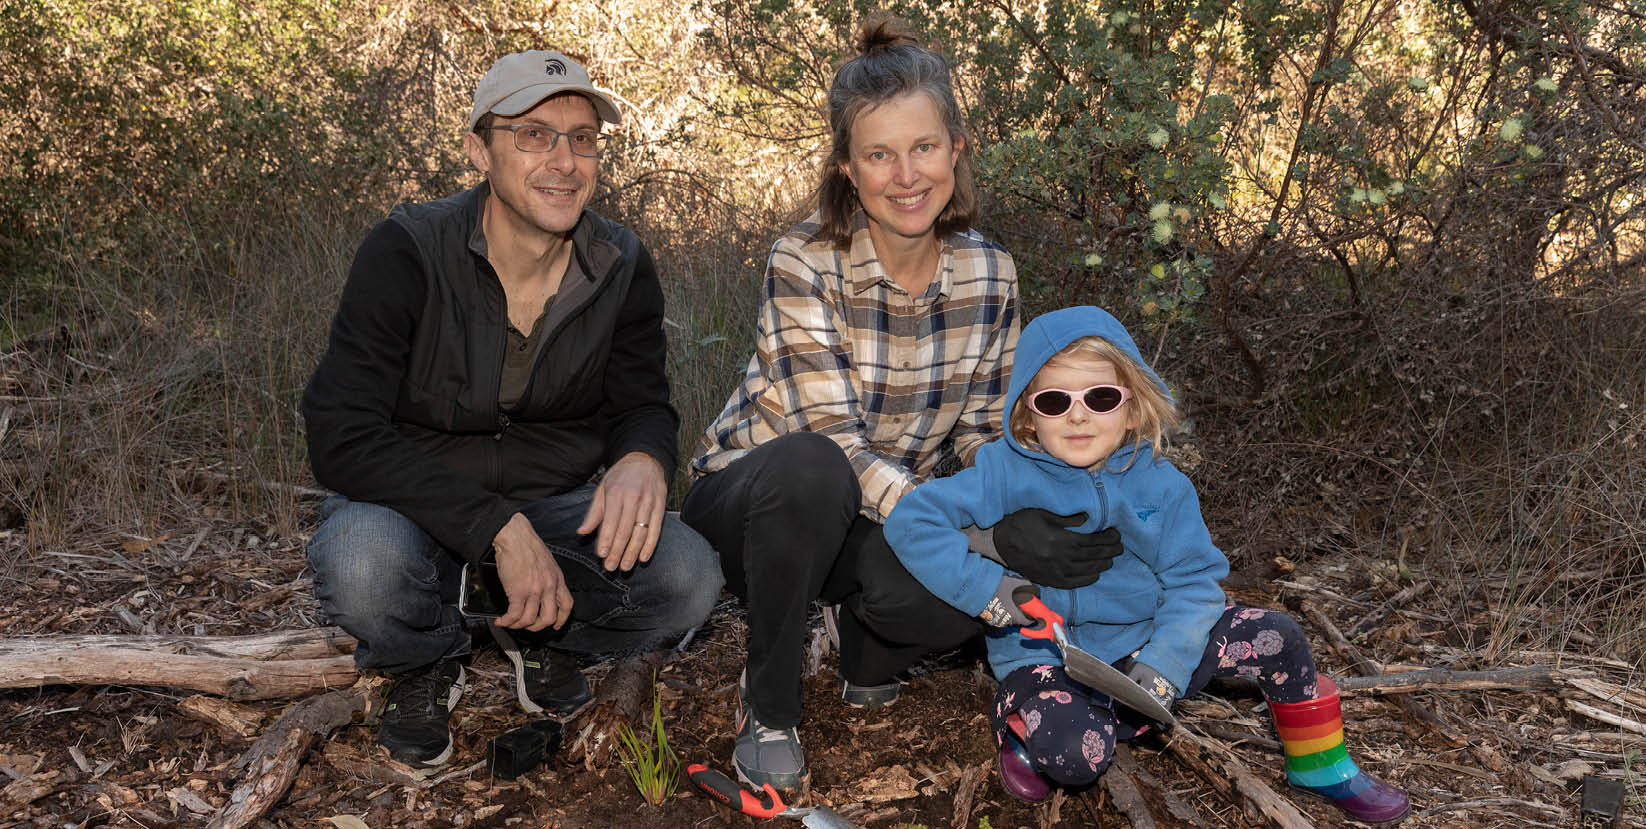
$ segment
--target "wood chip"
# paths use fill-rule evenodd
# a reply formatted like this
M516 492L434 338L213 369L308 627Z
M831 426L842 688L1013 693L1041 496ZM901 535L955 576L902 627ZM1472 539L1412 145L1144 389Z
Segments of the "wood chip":
M176 787L166 792L168 798L176 804L195 814L208 814L214 812L215 808L205 801L196 793L185 787Z
M12 782L0 790L0 813L8 814L52 792L56 787L60 773L56 771L47 773L32 774Z
M344 774L371 782L411 787L422 786L430 771L417 769L384 756L368 756L340 741L328 741L320 756L326 763Z
M955 829L962 829L968 825L974 798L981 782L987 778L992 762L967 767L961 774L954 798L954 810L951 826Z
M262 711L208 695L190 695L177 703L179 711L189 717L207 723L226 735L246 740L258 733L266 716Z
M917 780L906 766L898 765L876 771L860 778L848 787L851 799L874 803L879 803L911 798L918 796Z

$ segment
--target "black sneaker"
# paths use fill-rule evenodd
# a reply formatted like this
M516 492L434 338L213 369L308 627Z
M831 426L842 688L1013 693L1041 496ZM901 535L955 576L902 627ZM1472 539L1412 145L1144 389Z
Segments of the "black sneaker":
M524 710L531 714L545 713L552 717L567 719L580 712L592 699L591 691L574 655L568 652L545 647L521 648L508 632L493 626L494 637L514 667L514 673L517 699Z
M393 760L430 769L442 765L451 757L453 747L448 718L461 696L465 686L466 673L461 659L444 659L425 668L393 676L379 725L378 742L387 748Z

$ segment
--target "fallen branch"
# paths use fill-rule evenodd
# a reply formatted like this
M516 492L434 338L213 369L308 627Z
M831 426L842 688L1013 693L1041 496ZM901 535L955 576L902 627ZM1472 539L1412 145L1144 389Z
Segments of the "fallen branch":
M1457 671L1438 668L1400 673L1341 678L1335 681L1342 696L1351 696L1359 693L1382 694L1395 694L1431 690L1544 690L1554 688L1571 679L1569 673L1549 666L1530 666L1487 671Z
M1414 814L1413 817L1420 818L1443 812L1476 809L1489 809L1488 815L1492 817L1501 817L1505 806L1517 806L1541 811L1559 818L1565 818L1567 811L1559 807L1543 803L1514 798L1501 797L1457 802L1438 805Z
M1170 735L1166 748L1214 787L1235 802L1248 804L1247 812L1255 817L1265 816L1284 829L1307 829L1314 826L1295 807L1255 776L1233 752L1215 745L1213 741L1196 734L1181 723Z
M1646 735L1646 723L1634 720L1570 699L1564 700L1566 707L1589 718L1597 720L1637 734Z
M1155 829L1158 825L1148 803L1141 790L1139 783L1121 761L1123 755L1130 761L1130 748L1122 744L1115 746L1115 754L1110 766L1100 779L1102 790L1107 793L1117 809L1125 815L1133 829ZM1084 792L1082 798L1096 822L1098 810L1093 802L1096 798L1091 790Z
M284 711L258 740L234 761L234 768L247 768L272 753L275 745L282 742L287 731L301 730L325 734L338 727L352 722L358 716L367 720L376 713L370 706L381 699L376 690L387 681L381 677L369 677L361 680L352 687L301 700Z
M1415 596L1429 587L1430 582L1423 580L1410 585L1398 592L1373 610L1363 616L1348 630L1347 637L1351 640L1358 637L1383 621L1391 613L1408 602Z
M1383 674L1383 670L1379 663L1362 654L1356 646L1352 644L1314 602L1306 600L1301 603L1304 611L1322 630L1332 647L1350 663L1350 668L1360 675L1366 676Z
M1235 744L1247 744L1263 748L1275 753L1282 753L1282 744L1266 736L1217 720L1194 720L1193 725L1196 730L1210 736Z
M352 722L356 715L369 713L371 701L378 698L375 689L381 681L374 678L363 680L352 687L303 700L293 705L245 752L234 763L234 767L246 769L246 777L232 792L227 803L209 825L209 829L237 829L252 824L283 798L300 771L304 757L313 745L339 726Z
M1344 637L1331 620L1311 601L1305 600L1302 604L1303 610L1326 635L1329 643L1362 675L1382 675L1381 666L1375 661L1362 655L1358 649ZM1432 711L1406 696L1396 696L1393 701L1410 716L1426 725L1440 737L1455 746L1466 745L1468 741Z
M256 821L284 796L300 770L303 756L320 736L300 727L284 732L279 743L268 755L261 758L249 771L248 779L234 790L227 804L209 824L209 829L238 829Z
M1566 680L1567 684L1598 699L1616 704L1634 710L1646 711L1646 694L1588 677L1571 677Z
M199 691L242 701L296 697L351 685L358 677L351 655L355 641L334 627L245 637L127 636L49 636L0 639L0 688L30 688L56 684L151 685Z
M1123 757L1117 755L1116 763L1130 774L1146 792L1157 795L1166 808L1169 819L1162 822L1170 826L1205 827L1200 815L1172 790L1164 785L1137 762L1135 757L1129 753Z
M249 481L243 477L230 475L210 470L195 470L191 473L197 477L232 486L240 485L249 482L271 492L289 495L300 500L322 500L336 493L328 490L256 478Z
M358 643L338 627L319 627L253 635L231 636L140 635L54 635L0 638L0 659L10 653L46 653L65 648L97 650L103 648L266 660L314 659L353 653Z

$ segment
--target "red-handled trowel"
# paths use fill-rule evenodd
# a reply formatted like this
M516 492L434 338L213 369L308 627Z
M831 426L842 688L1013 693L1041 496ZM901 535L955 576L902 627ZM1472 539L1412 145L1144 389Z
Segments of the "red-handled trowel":
M1023 612L1037 621L1035 625L1021 628L1022 635L1028 638L1052 640L1063 655L1065 672L1072 678L1110 697L1117 702L1168 728L1177 725L1171 712L1141 686L1111 666L1070 642L1063 617L1047 607L1034 592L1034 588L1026 587L1018 590L1014 596Z

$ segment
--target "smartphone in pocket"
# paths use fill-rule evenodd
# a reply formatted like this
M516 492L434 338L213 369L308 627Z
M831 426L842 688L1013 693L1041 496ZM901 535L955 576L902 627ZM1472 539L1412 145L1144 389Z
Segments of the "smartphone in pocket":
M458 606L460 613L466 616L485 618L499 618L507 612L509 601L500 579L497 563L493 560L487 560L478 564L466 562L462 568Z

